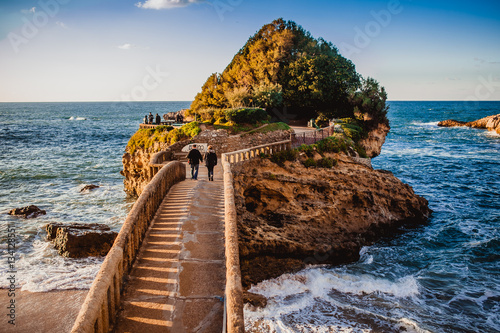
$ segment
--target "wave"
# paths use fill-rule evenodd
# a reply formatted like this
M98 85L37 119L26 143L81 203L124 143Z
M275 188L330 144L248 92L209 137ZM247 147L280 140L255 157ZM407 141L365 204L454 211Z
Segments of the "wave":
M88 119L84 117L75 117L73 116L68 119L70 120L75 120L79 121L86 120Z

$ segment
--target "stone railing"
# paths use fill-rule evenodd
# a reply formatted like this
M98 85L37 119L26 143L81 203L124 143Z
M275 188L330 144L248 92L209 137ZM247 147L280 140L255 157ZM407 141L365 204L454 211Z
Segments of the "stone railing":
M153 155L150 160L149 171L149 176L151 180L159 171L165 164L164 163L168 161L171 161L171 150L172 149L168 148L166 150L153 154Z
M237 215L234 196L233 176L231 170L231 164L240 162L258 157L261 154L271 154L291 148L291 140L283 141L222 154L221 159L224 172L225 223L225 239L226 273L226 318L227 332L232 333L244 333L243 298L243 290L241 280L241 272L239 258L239 246L237 228Z
M92 332L107 333L113 325L120 303L120 299L125 277L130 271L146 232L167 192L176 183L186 178L185 164L175 161L162 168L146 187L131 209L111 249L108 253L88 293L76 320L71 332L86 333Z
M236 163L254 158L260 156L260 154L271 155L277 152L290 149L291 147L291 141L289 140L277 142L240 150L224 154L222 154L223 158L223 161L227 161L231 164Z

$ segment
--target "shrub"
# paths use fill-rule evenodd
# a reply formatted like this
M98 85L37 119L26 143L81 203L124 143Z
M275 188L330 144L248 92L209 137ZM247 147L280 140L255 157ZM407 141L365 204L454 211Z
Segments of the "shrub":
M226 119L234 122L240 124L248 123L249 124L256 124L254 123L265 121L269 118L267 113L264 109L256 108L241 108L239 109L229 109L225 111Z
M325 157L317 161L317 166L323 168L331 168L337 164L337 160L329 157Z
M303 165L307 168L311 167L315 167L316 165L316 161L312 158L308 158L307 160L303 162Z
M292 150L286 150L278 152L272 155L270 160L274 163L283 166L285 161L295 161L297 157L298 151L294 149L290 149Z

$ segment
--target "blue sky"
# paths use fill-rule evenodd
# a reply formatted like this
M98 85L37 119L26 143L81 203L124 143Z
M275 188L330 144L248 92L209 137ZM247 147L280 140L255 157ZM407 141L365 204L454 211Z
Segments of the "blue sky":
M0 102L19 101L163 101L192 100L210 74L222 71L245 42L263 25L279 17L297 22L316 37L322 37L337 46L343 55L352 60L360 74L376 78L387 89L390 100L500 100L500 1L443 1L393 0L383 1L207 0L100 0L19 0L15 1L0 1Z

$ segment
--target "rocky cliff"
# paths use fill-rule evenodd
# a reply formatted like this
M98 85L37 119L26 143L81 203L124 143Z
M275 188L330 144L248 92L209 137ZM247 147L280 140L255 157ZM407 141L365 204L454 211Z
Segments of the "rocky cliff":
M465 126L474 128L485 129L496 132L496 133L500 134L500 114L490 116L474 121L470 122L466 122L454 120L451 119L439 122L437 126L448 127Z
M413 226L424 223L431 213L426 200L415 194L410 186L403 183L389 172L381 170L373 170L369 166L355 162L352 158L342 154L331 154L330 158L334 158L339 162L332 168L306 168L299 161L287 162L281 167L267 159L257 159L233 167L235 191L239 220L240 255L243 283L248 288L251 284L303 268L309 264L340 264L358 260L361 247L370 244L384 236L394 235L402 225Z

